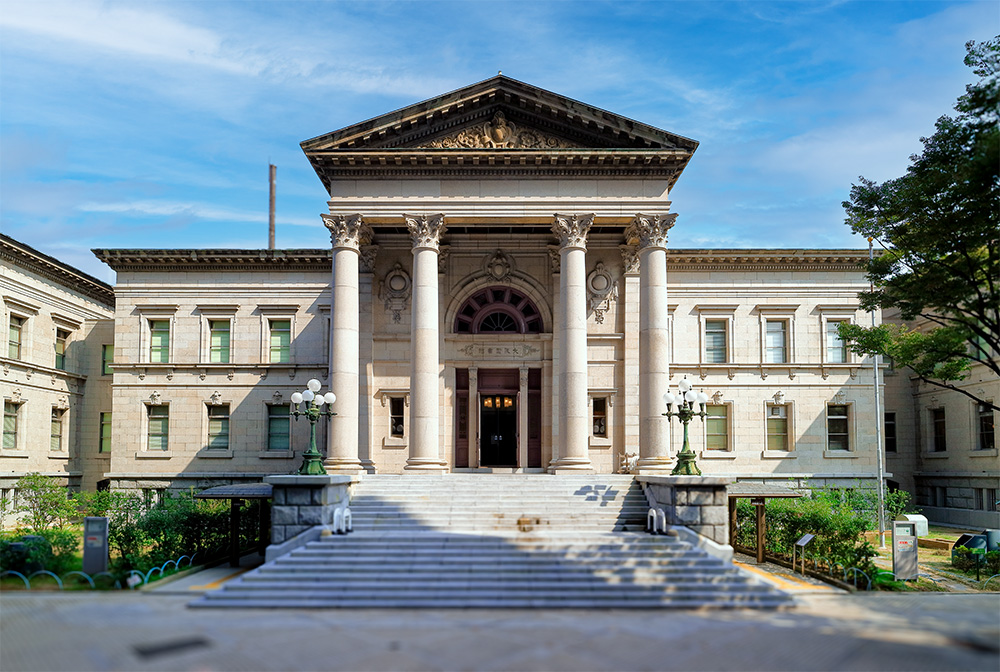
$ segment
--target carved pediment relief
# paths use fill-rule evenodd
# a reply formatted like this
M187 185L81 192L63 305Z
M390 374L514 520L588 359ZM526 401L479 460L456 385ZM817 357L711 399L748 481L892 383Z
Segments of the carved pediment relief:
M426 143L421 147L432 149L451 149L464 148L487 149L491 148L514 149L554 149L577 148L582 146L533 129L521 127L507 120L502 111L497 111L489 121L462 129Z

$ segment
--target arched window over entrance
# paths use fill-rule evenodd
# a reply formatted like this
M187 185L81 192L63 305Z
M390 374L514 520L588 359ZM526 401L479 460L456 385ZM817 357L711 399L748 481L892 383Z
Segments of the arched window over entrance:
M454 333L515 333L519 334L532 333L541 333L543 326L541 316L533 302L523 293L509 287L496 286L480 290L464 302L457 313L454 326Z

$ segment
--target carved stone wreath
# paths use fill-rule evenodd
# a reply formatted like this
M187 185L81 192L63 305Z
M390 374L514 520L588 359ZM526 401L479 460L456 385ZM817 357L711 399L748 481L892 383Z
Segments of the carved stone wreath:
M436 149L477 148L544 149L555 149L574 148L579 146L561 139L530 129L520 129L514 124L507 121L503 112L497 111L491 121L464 129L428 143L425 147Z
M401 323L401 312L407 308L410 295L411 285L411 278L397 261L386 275L381 284L381 297L384 302L384 306L387 311L391 311L394 323Z
M605 314L613 302L617 302L618 294L617 286L613 278L602 262L598 262L594 270L587 276L587 285L590 307L595 316L595 321L599 324L603 324Z

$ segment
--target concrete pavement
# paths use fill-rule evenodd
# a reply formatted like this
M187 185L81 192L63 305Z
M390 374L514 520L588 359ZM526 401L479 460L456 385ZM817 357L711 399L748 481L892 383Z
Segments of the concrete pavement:
M827 594L799 595L797 607L780 610L617 610L595 611L563 610L193 610L185 607L191 596L150 593L7 593L0 595L0 668L6 672L47 670L574 670L1000 670L1000 596L996 594Z

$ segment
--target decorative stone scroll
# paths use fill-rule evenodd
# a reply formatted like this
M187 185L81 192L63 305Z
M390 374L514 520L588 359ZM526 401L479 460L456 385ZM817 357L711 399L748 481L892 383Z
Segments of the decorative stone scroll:
M450 245L440 245L438 252L438 274L445 274L447 271L447 264L450 254Z
M625 275L638 275L640 268L640 259L637 245L621 245L619 248L621 253L623 265L623 271Z
M326 227L330 230L332 247L337 248L348 248L360 251L360 245L369 243L373 235L370 227L364 223L361 214L345 215L334 215L322 214L322 218Z
M649 247L667 248L668 232L674 225L678 214L665 214L653 215L637 214L625 233L626 240L630 243L638 241L639 250Z
M364 273L373 273L375 268L375 263L379 247L378 245L373 245L369 244L360 246L359 265L359 272Z
M58 410L64 411L69 409L69 401L67 396L61 396L57 398L55 406Z
M443 214L421 215L404 215L405 221L411 237L413 248L430 248L438 251L441 236L446 232L446 227Z
M554 274L561 272L561 256L557 246L549 246L547 250L549 257L551 272Z
M410 296L412 283L410 277L397 261L380 284L380 296L383 300L385 309L392 313L393 323L401 323L401 312L407 308Z
M212 406L217 406L221 405L222 401L222 394L217 390L211 394L209 399L208 404Z
M497 111L489 122L463 129L428 143L424 148L439 149L452 149L471 148L475 149L498 148L521 149L563 149L580 147L562 139L530 129L522 129L507 121L502 111Z
M562 248L571 247L586 248L586 238L594 219L594 214L574 215L557 214L554 217L552 231L558 239Z
M150 394L149 399L149 404L153 406L157 406L162 405L162 401L161 394L157 391L155 391Z
M617 302L618 294L617 285L611 275L605 268L604 263L598 262L594 270L587 276L587 286L590 308L594 313L596 323L603 324L605 314L613 302Z

